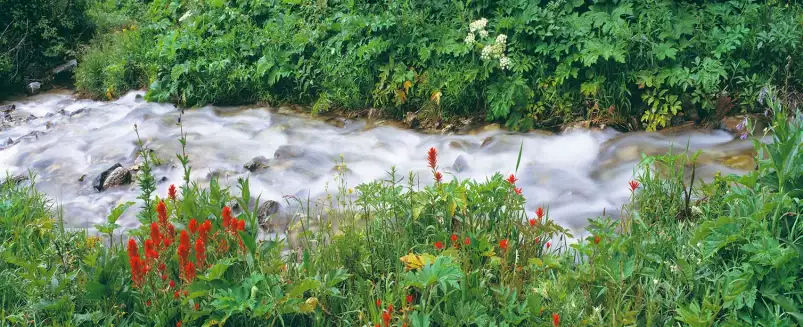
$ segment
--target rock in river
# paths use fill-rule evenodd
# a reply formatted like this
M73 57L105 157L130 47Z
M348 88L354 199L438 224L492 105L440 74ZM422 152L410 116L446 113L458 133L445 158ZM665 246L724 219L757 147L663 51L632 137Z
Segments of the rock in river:
M259 225L267 230L269 223L270 225L269 217L274 214L278 212L279 208L279 203L275 201L271 200L267 200L260 205L257 212L257 216Z
M130 183L131 179L131 174L129 170L122 167L122 165L118 163L100 173L93 181L93 187L98 193L109 187Z

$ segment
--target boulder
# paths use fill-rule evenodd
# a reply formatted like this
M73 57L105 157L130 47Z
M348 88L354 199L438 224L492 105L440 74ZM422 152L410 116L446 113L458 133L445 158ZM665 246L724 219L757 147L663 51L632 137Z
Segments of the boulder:
M244 163L244 168L251 172L268 167L269 161L269 159L268 159L263 156L257 156L259 157L255 157L249 161L245 164Z
M259 225L263 228L267 229L270 223L269 217L273 215L278 212L280 207L279 203L273 200L268 200L259 205L257 212L257 216Z
M415 113L411 112L407 112L406 115L404 122L410 128L416 128L420 125L420 121Z
M283 159L298 158L303 156L305 152L304 149L298 146L290 145L282 145L276 150L274 154L274 158L279 159Z
M123 166L118 163L116 163L116 164L100 173L93 181L93 188L98 192L99 192L103 191L106 179L110 176L109 175L117 169L122 167Z
M27 90L29 94L34 95L34 94L38 93L42 86L40 82L31 82L26 86L26 90Z
M77 59L73 59L53 69L52 72L53 75L57 75L66 72L72 72L77 66Z
M108 175L103 184L103 188L105 189L130 183L131 181L131 172L127 169L123 167L119 167L114 170Z

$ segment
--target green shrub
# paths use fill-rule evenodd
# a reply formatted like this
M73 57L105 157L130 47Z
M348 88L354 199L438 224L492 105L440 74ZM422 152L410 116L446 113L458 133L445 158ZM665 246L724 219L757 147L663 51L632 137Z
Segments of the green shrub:
M775 85L798 91L801 87L799 50L803 39L803 8L800 4L743 0L709 2L673 1L582 1L570 0L534 1L514 0L464 3L423 0L384 3L346 2L257 1L253 0L183 1L152 0L139 19L145 37L139 45L144 51L128 59L154 67L148 99L197 106L209 103L230 104L264 101L311 104L315 112L336 108L359 109L371 106L384 109L392 116L400 117L408 110L443 116L483 114L488 120L506 122L510 128L526 129L574 119L587 119L602 123L628 123L633 115L649 130L669 126L676 117L699 120L721 117L730 108L727 104L741 105L740 110L751 111L762 87ZM82 88L103 90L111 86L79 83Z
M29 81L42 81L49 78L49 70L77 56L78 47L92 36L94 28L85 14L90 1L84 0L4 0L0 6L0 97L22 90L22 84Z

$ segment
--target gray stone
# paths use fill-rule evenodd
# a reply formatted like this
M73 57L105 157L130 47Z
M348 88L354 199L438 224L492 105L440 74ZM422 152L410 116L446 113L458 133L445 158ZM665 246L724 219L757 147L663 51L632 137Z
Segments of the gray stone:
M16 108L14 104L9 104L11 105L4 105L0 106L0 112L7 114L15 110Z
M453 164L452 168L457 172L461 172L468 171L469 168L467 160L465 159L463 155L459 155Z
M30 82L26 87L27 92L32 95L38 93L38 92L41 88L41 83L39 82Z
M267 229L270 224L270 217L279 211L280 206L278 202L272 200L268 200L259 205L257 213L258 222L260 226Z
M52 74L55 75L65 72L72 72L77 66L77 59L73 59L57 67L52 70Z
M288 145L282 145L276 150L274 154L274 158L279 159L299 158L303 156L305 152L302 148L298 146Z
M244 168L251 172L268 167L269 159L268 159L263 156L259 156L254 158L247 162L244 166Z
M131 172L127 169L123 167L118 167L108 175L103 184L103 188L105 189L130 183L131 181Z
M99 192L103 191L106 179L107 179L109 175L117 169L122 167L123 166L118 163L116 163L116 164L100 173L93 181L93 187L95 191Z

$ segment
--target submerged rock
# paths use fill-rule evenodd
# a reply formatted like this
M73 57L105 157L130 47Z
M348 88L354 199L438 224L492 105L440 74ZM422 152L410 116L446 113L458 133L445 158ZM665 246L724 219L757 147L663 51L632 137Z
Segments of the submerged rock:
M268 159L263 156L257 156L259 157L255 157L249 161L245 164L244 163L244 168L251 172L268 167L269 161L269 159Z
M452 166L453 169L457 172L463 172L468 170L469 168L468 163L464 156L459 154Z

